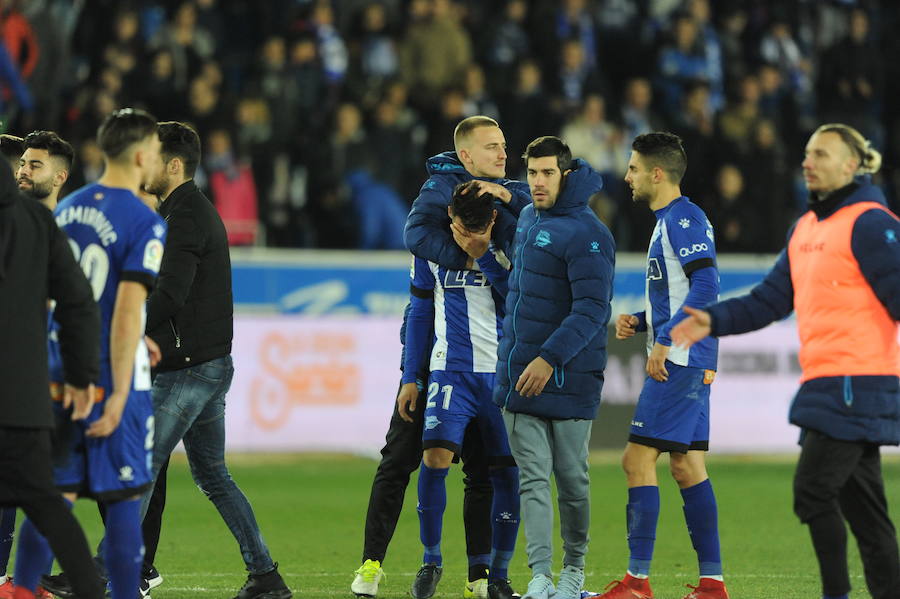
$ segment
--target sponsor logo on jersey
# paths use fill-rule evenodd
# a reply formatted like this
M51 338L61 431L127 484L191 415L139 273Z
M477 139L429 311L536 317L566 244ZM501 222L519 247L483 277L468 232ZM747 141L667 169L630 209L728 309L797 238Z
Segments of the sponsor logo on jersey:
M549 232L545 230L540 230L537 234L535 240L535 245L539 247L545 247L551 245L552 241Z
M160 268L164 250L162 242L158 239L152 239L146 243L143 259L143 267L154 272L158 272Z
M679 249L679 255L682 257L686 257L695 253L703 251L707 251L710 249L706 243L694 243L690 248L684 247Z

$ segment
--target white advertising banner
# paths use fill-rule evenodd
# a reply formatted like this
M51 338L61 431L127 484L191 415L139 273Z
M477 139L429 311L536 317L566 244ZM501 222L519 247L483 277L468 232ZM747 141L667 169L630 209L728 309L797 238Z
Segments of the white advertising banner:
M237 451L329 451L376 454L383 445L399 380L400 345L399 338L400 319L393 317L353 316L239 316L235 318L234 356L235 376L227 400L227 449ZM719 369L711 391L711 446L715 452L796 452L799 429L787 423L789 406L799 384L797 323L790 319L749 334L720 339ZM610 354L603 399L611 405L636 403L644 376L645 353L637 345L625 354Z
M335 451L361 453L376 452L382 447L393 407L393 400L399 381L400 349L399 333L400 319L394 318L270 316L272 317L235 317L233 353L235 374L227 400L226 425L228 449L240 451Z

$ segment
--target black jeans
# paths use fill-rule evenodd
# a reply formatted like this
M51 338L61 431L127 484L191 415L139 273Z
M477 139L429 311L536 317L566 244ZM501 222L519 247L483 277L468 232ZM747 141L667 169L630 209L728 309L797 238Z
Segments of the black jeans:
M868 443L840 441L814 430L806 430L794 480L794 511L803 523L808 524L819 563L824 595L841 595L851 590L847 562L847 539L844 518L856 538L863 563L867 585L873 599L900 599L900 559L895 528L889 517L881 471L879 446Z
M104 595L104 587L95 569L84 533L54 484L51 459L51 434L49 429L32 429L0 427L0 507L20 507L47 541L63 568L70 573L70 580L75 593L84 599L101 599Z
M422 459L422 437L426 392L422 390L417 400L417 409L412 414L414 422L410 423L401 419L396 402L384 446L381 451L382 458L378 466L372 485L366 518L363 560L370 559L383 562L398 521L411 474L418 469ZM493 492L489 477L489 465L477 427L470 423L465 434L462 451L465 490L464 494L463 515L468 555L485 555L491 553L491 518L490 514Z

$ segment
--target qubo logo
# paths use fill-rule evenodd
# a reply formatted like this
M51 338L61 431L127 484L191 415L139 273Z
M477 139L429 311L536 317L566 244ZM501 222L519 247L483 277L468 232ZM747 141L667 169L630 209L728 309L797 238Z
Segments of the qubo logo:
M695 253L703 251L708 251L709 249L708 245L705 243L696 244L696 243L689 248L685 247L679 249L679 255L682 257L686 257Z
M537 233L535 240L535 245L539 247L546 247L552 243L549 232L545 230L542 230Z

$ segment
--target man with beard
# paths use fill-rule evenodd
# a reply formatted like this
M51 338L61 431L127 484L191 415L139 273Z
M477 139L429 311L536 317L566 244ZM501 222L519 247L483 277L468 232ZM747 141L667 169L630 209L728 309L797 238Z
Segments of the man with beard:
M625 339L641 331L647 331L647 375L638 401L622 462L627 477L628 495L626 514L630 558L624 580L613 582L600 599L651 599L649 577L660 507L656 463L661 453L669 453L671 473L682 493L685 522L699 561L699 583L684 599L727 599L720 557L716 499L704 465L709 443L709 396L717 362L718 341L711 338L689 350L672 346L671 328L684 318L683 306L700 308L718 299L718 276L713 229L703 210L681 194L681 184L688 162L680 137L669 133L647 133L634 139L625 178L636 202L646 202L658 220L650 241L646 277L645 310L634 314L620 314L616 320L616 339Z
M71 145L52 131L34 131L26 136L22 143L23 151L18 161L16 176L18 187L25 195L36 199L52 211L56 208L60 192L68 179L74 158L74 151Z
M200 142L197 133L187 125L177 122L161 122L159 126L163 167L158 176L145 185L144 190L161 200L159 212L167 221L169 229L158 283L147 300L147 335L161 347L162 359L156 368L152 391L156 421L156 433L153 457L153 477L158 476L178 442L184 439L187 456L195 481L217 508L239 544L249 575L236 599L288 599L293 595L280 575L261 534L251 506L230 475L225 464L225 398L234 372L231 355L233 331L233 306L229 249L223 223L214 206L195 185L193 177L200 160ZM147 559L141 593L148 592L147 567L153 562ZM145 512L149 498L145 495L143 508Z

